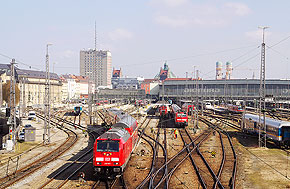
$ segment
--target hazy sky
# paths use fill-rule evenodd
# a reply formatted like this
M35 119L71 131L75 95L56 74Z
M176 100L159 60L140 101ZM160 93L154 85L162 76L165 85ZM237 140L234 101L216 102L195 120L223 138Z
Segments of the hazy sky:
M15 58L20 62L19 67L29 69L25 64L41 70L45 69L45 51L47 43L54 43L49 49L51 63L55 62L54 70L59 74L71 73L79 74L79 53L81 49L94 48L94 23L97 22L98 49L108 50L112 51L112 66L116 68L122 67L123 75L132 76L143 76L148 79L154 77L166 59L172 71L179 77L185 77L186 72L192 73L195 65L200 71L200 75L205 79L213 79L215 75L215 61L231 61L234 67L233 78L251 78L254 72L257 79L259 77L260 57L260 46L262 39L262 33L257 26L270 26L266 31L266 43L267 47L266 56L266 78L290 78L290 59L290 39L286 38L290 35L290 0L275 1L267 0L246 0L242 1L208 0L84 0L17 0L2 1L0 8L0 63L9 63L9 59L3 55Z

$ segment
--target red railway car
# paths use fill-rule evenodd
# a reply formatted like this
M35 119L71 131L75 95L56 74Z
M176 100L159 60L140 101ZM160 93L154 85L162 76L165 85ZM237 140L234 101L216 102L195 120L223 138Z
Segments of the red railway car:
M100 177L111 178L115 177L117 175L121 174L124 170L131 156L131 154L138 141L138 126L137 122L134 118L127 114L123 112L115 110L112 110L117 117L118 122L112 126L112 128L97 138L94 145L94 155L93 164L96 175Z
M188 116L187 112L181 109L178 105L174 104L171 107L171 111L173 115L175 123L175 125L182 126L184 127L188 125Z
M167 117L168 118L169 117L169 113L167 105L160 105L159 108L159 113L161 118L163 118Z
M192 115L194 112L194 105L193 104L185 103L182 105L182 110L187 112L187 115Z
M227 110L232 113L238 113L239 114L244 112L242 111L244 111L242 107L237 105L228 104L227 106Z

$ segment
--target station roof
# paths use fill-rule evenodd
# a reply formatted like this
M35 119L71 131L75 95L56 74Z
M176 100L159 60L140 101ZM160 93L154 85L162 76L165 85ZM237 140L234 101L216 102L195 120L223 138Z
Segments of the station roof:
M210 85L210 84L214 85L218 85L218 84L222 85L227 84L260 84L260 80L258 79L231 79L229 80L198 80L198 83L201 84L206 84ZM196 80L165 80L164 83L164 85L182 85L191 84L191 85L196 83ZM267 79L266 82L266 84L290 84L290 80L282 79Z

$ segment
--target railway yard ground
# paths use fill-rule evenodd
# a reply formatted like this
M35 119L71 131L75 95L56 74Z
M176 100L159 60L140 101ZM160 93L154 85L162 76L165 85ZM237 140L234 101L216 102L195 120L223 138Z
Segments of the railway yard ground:
M279 149L275 145L270 143L267 148L257 148L258 141L256 136L243 134L232 127L227 126L223 121L214 119L213 117L204 116L204 118L228 131L232 141L237 157L237 172L235 182L235 188L290 188L290 151L286 149ZM167 160L169 160L185 148L181 135L182 129L178 129L179 132L176 138L172 119L160 120L158 116L154 115L144 115L145 108L135 111L134 106L127 105L119 107L123 109L131 112L138 121L140 128L144 133L135 149L127 166L123 175L127 188L139 188L141 183L145 180L150 171L154 156L154 139L159 132L158 142L166 146ZM14 153L2 153L0 156L0 176L3 177L8 173L12 173L16 168L19 169L52 151L64 143L68 136L64 131L57 128L51 129L51 143L48 145L42 145L42 136L43 120L31 121L23 119L23 125L32 124L36 129L36 142L19 142ZM12 185L11 188L39 188L46 182L67 165L75 161L77 157L92 146L95 138L85 135L82 129L73 129L78 137L77 141L69 149L49 163ZM175 170L168 184L169 188L202 188L189 157ZM211 130L206 140L198 147L200 152L211 167L217 175L223 154L221 148L221 144L218 132ZM80 184L76 175L72 176L67 183L61 188L92 188L97 180L94 175L92 160L78 171L86 172L85 180L87 181ZM205 122L199 121L198 125L200 129L194 129L193 120L190 118L187 130L192 137L196 138L209 128ZM230 162L234 161L231 156L226 157L224 171L219 178L225 189L230 187L226 184L230 182L223 175L232 175L232 168ZM192 155L193 159L197 159L195 163L199 165L199 171L203 178L208 184L214 184L212 177L204 164L202 167L202 159L198 160L198 155ZM156 163L155 171L165 160L164 151L160 147L155 150L156 155ZM231 152L231 146L226 142L226 137L223 136L226 154ZM81 125L88 126L88 118L83 114L81 118ZM59 185L49 185L42 188L55 188ZM233 120L226 120L231 124L238 124ZM58 117L64 117L64 112L57 114ZM74 121L73 117L66 117L70 122ZM54 179L62 181L65 176ZM85 160L81 160L76 164L82 164ZM9 159L9 166L6 165ZM17 166L17 156L19 159ZM148 141L151 141L151 146Z
M243 135L237 135L233 140L235 147L238 151L239 163L238 161L237 184L237 188L275 188L279 189L284 188L290 188L290 150L286 151L278 148L270 144L268 148L258 148L258 142L257 137L246 137Z

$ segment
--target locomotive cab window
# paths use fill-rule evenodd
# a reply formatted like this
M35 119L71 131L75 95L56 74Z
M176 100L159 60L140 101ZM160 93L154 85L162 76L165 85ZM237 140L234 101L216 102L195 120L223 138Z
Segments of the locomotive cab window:
M97 151L100 152L119 152L119 141L111 140L100 140L98 141L97 142Z

